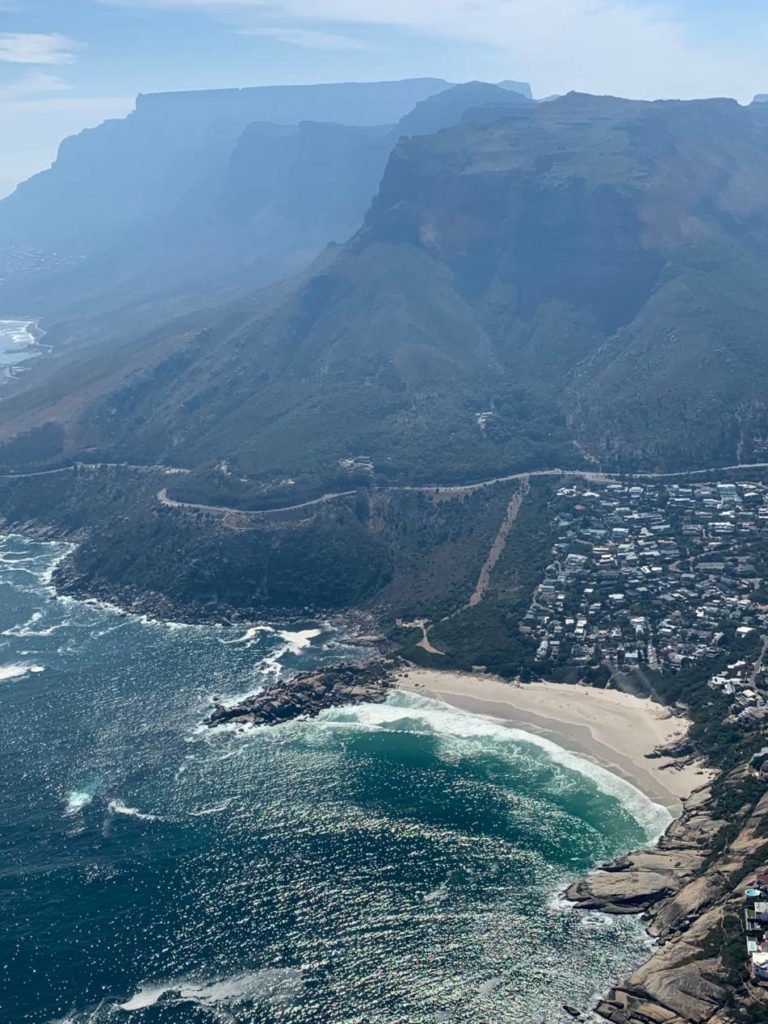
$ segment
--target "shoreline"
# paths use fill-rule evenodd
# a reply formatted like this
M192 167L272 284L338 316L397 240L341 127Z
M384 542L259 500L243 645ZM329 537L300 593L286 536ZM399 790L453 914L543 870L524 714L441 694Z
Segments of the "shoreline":
M566 749L590 760L628 782L654 802L663 806L676 819L682 813L684 801L695 791L712 781L713 774L696 762L691 763L655 754L656 750L684 741L689 725L689 720L673 716L668 709L649 700L612 690L547 682L517 684L497 677L445 670L408 668L397 674L395 686L407 692L437 700L461 711L489 718L510 728L517 728L551 740Z

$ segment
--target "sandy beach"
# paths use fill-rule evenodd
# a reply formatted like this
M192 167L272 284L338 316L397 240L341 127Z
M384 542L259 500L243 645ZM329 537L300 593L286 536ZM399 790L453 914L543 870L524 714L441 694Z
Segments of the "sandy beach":
M400 689L441 701L463 711L492 718L501 723L546 737L564 748L587 757L631 783L655 802L663 805L676 815L681 810L681 801L709 780L710 775L698 765L679 766L668 759L646 757L659 746L680 738L687 731L688 723L654 702L615 691L542 682L519 685L490 676L413 668L403 672L398 679Z

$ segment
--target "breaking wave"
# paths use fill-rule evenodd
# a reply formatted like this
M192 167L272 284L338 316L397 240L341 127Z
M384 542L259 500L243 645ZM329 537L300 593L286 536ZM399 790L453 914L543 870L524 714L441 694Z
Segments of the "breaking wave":
M70 816L78 813L91 803L98 790L100 785L100 781L94 781L81 789L71 790L65 799L65 815Z
M143 985L126 1002L119 1004L119 1009L129 1012L145 1009L158 1004L161 1000L186 1001L209 1007L234 1008L246 1003L267 1004L274 1007L290 1005L302 992L303 982L301 971L294 968L268 968L234 975L220 980L202 981L183 979Z
M157 821L161 819L156 815L142 812L137 809L126 805L122 801L116 800L108 802L107 810L109 815L116 816L116 815L130 817L145 821Z
M346 728L432 736L438 741L438 756L452 761L458 756L493 754L511 759L529 756L540 750L552 764L564 769L570 776L560 778L563 785L572 783L574 773L591 783L601 792L619 802L646 832L648 842L656 840L670 824L672 817L667 809L653 801L632 784L587 758L567 750L550 740L517 728L507 726L490 719L457 710L443 703L419 696L397 692L383 704L367 704L331 710L323 713L317 721L327 728Z
M38 674L45 671L44 666L36 664L29 664L19 663L0 666L0 682L25 678L31 674Z

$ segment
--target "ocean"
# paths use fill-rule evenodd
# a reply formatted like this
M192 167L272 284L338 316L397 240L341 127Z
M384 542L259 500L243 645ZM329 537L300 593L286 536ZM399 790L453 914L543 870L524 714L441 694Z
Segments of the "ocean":
M0 319L0 369L12 367L40 354L41 350L35 347L35 338L29 329L32 321L26 320L7 320Z
M12 536L0 539L0 973L0 1020L5 1024L266 1024L274 1021L301 1024L538 1024L568 1019L563 1003L587 1008L602 990L648 957L648 942L638 920L574 912L557 897L568 881L602 860L646 843L667 825L668 815L625 782L553 744L417 697L396 694L385 704L339 709L272 729L210 731L201 724L215 697L231 700L255 690L276 675L361 655L324 623L247 630L153 623L103 606L53 598L49 577L65 548Z

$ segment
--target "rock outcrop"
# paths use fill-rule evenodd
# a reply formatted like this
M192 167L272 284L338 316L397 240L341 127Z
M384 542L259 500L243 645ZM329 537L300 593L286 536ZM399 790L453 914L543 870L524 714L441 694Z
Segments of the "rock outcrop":
M648 911L663 900L672 900L691 881L699 876L715 836L725 824L711 815L709 790L703 789L694 794L686 804L683 815L671 825L655 849L634 852L611 862L572 885L567 892L567 897L581 909L593 909L616 914Z
M216 705L214 711L206 720L207 725L213 727L227 724L256 725L276 725L302 716L313 717L330 708L345 705L384 701L393 683L391 669L386 663L376 662L365 667L351 666L340 666L297 675L248 698L234 706Z
M652 958L599 1002L596 1012L616 1024L721 1024L736 1017L727 1005L744 1014L768 1010L768 994L748 981L745 949L742 965L725 964L722 955L723 921L727 914L741 916L744 880L755 867L754 860L768 857L765 830L768 794L753 807L747 806L724 822L708 788L695 793L686 803L683 815L671 825L655 850L637 852L610 863L570 887L566 895L579 907L617 914L644 911L649 917L649 931L660 943ZM726 825L739 828L735 836L720 853L719 841ZM742 776L745 769L739 769L728 778Z

